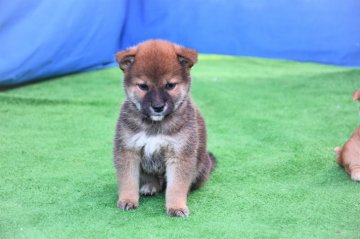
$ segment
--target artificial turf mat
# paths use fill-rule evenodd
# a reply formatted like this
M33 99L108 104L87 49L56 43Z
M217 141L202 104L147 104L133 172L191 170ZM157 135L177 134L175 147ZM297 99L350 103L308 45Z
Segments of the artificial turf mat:
M115 172L112 162L112 140L120 102L124 99L120 70L116 68L66 76L0 93L0 238L360 238L360 183L352 182L346 173L336 165L333 148L344 143L359 123L358 104L351 101L351 95L360 85L360 69L353 69L305 63L247 58L212 56L201 56L199 62L193 69L192 95L206 119L209 137L209 149L217 156L219 163L208 184L190 195L188 201L191 214L188 219L169 218L165 212L164 193L154 197L142 197L138 210L124 212L116 208L117 192Z

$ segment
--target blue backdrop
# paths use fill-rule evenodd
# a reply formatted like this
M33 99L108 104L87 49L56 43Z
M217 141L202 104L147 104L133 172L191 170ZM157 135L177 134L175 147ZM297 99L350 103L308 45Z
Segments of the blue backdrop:
M61 1L39 0L0 0L0 85L12 84L59 75L105 67L113 63L113 55L117 50L126 48L146 39L159 38L170 40L197 49L202 53L208 53L275 58L308 61L346 66L360 66L360 0L337 1L319 0L315 1L301 0L279 0L275 1L263 0L252 1L248 0L189 0L107 0L101 1L93 0Z
M125 19L126 2L119 0L63 0L59 1L45 0L0 0L0 85L10 85L48 77L101 68L113 62L113 56L120 46L120 35Z

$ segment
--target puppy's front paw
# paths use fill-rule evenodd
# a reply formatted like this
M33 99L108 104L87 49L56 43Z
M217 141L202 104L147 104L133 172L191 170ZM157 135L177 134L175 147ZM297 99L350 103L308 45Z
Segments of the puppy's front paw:
M174 217L188 217L190 213L187 207L183 208L168 208L167 211L168 215Z
M125 199L119 199L117 203L117 207L123 209L123 210L127 210L136 209L138 206L138 202L133 200Z

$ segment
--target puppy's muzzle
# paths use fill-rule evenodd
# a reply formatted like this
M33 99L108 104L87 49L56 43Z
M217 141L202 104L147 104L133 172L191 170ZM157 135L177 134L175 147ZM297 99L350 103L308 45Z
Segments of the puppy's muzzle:
M156 113L160 113L164 111L165 105L166 104L159 106L152 106L152 110Z
M167 106L164 102L163 104L155 104L151 105L150 110L153 116L154 115L163 115L163 114L166 110Z
M142 102L142 110L144 114L152 120L155 121L159 121L163 120L166 116L172 113L174 105L171 97L165 90L153 89L154 90L149 90L144 97L144 98Z

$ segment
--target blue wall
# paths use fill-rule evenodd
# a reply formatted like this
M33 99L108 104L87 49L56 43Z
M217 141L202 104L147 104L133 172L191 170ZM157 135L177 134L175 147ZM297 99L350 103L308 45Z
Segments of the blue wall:
M0 1L0 85L9 85L48 77L101 68L113 64L113 55L117 50L126 48L149 38L160 38L169 40L197 49L202 53L208 53L263 57L315 62L345 66L360 66L360 0L337 1L319 0L314 1L302 0L275 0L234 0L230 1L214 0L102 0L65 0L61 1L39 0L18 0Z
M155 0L149 1L143 0L141 1L129 1L127 16L127 23L124 29L121 48L127 47L137 42L152 38L161 38L171 40L197 49L203 53L211 53L248 56L252 56L309 61L330 64L349 66L360 66L360 0L337 1L327 0L315 0L311 1L305 0L234 0L230 1L214 0Z
M10 85L53 76L62 75L74 72L97 69L113 63L113 55L120 47L120 38L125 19L126 1L122 0L62 0L58 1L44 0L0 0L0 85Z

